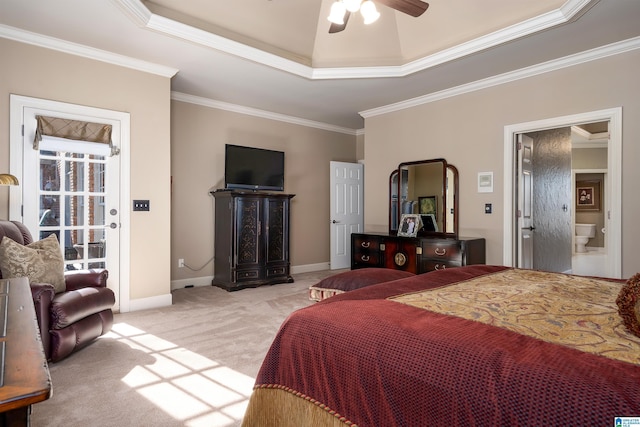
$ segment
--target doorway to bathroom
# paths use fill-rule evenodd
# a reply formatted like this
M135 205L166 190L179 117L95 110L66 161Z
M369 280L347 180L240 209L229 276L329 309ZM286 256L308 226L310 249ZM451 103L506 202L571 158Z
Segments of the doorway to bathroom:
M513 125L505 127L505 177L513 177L505 179L504 204L504 264L518 267L620 278L621 272L621 109L618 108ZM590 249L582 253L576 253L575 222L587 224L596 224L594 236L585 246ZM587 202L579 200L576 192L586 182L590 184L598 183L599 187L589 185L587 192L594 198L599 195L597 212L595 205L587 207ZM537 164L529 171L523 169L523 141L528 139L533 141L533 151L528 153Z
M594 147L587 148L575 143L572 152L572 190L574 211L572 217L572 223L575 231L572 258L572 272L576 274L602 276L606 269L607 254L606 239L606 210L608 194L606 193L608 172L606 168L607 148L607 140L600 144L594 143Z

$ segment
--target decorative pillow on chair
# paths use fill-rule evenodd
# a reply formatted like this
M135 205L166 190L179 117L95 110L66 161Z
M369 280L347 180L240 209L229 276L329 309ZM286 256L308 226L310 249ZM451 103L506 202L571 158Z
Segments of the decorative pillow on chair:
M629 279L623 287L622 287L616 300L619 314L622 318L626 328L635 335L640 337L640 273L637 273Z
M29 277L30 282L48 283L53 285L56 293L66 290L64 275L64 262L58 241L54 233L43 239L24 246L5 236L0 242L0 269L3 278Z
M309 300L320 301L334 295L361 288L366 286L404 278L414 276L414 274L406 271L381 268L362 268L341 273L330 276L324 279L315 285L309 288Z

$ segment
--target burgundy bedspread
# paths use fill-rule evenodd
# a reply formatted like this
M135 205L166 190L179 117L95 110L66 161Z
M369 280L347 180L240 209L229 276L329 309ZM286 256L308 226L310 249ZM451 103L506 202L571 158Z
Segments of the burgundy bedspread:
M293 313L283 324L268 353L257 378L256 387L274 387L300 393L360 426L549 426L553 425L606 426L614 424L614 416L640 416L640 366L614 360L531 338L482 323L435 313L387 300L390 296L432 288L505 269L498 266L470 266L425 274L372 286L333 297Z

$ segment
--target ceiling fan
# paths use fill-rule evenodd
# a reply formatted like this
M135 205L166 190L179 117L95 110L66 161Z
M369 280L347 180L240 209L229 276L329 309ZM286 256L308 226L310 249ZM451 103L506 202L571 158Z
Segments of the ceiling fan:
M380 16L375 7L371 0L364 1L360 0L337 0L332 6L331 12L329 18L331 25L329 29L329 33L335 33L343 31L346 27L349 18L351 13L360 10L364 17L366 24L373 22ZM424 13L430 5L422 0L375 0L376 2L414 17L418 17Z

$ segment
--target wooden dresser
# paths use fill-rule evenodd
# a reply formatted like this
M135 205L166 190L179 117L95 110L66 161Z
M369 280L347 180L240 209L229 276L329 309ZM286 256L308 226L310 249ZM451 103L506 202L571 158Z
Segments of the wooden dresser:
M50 375L39 332L30 287L27 278L0 280L0 351L1 355L0 392L0 426L28 426L31 409L31 405L46 400L51 396L52 390Z
M440 269L485 263L485 238L466 238L462 237L454 238L430 237L400 237L384 233L352 233L351 238L351 269L371 267L378 267L409 271L418 274Z

